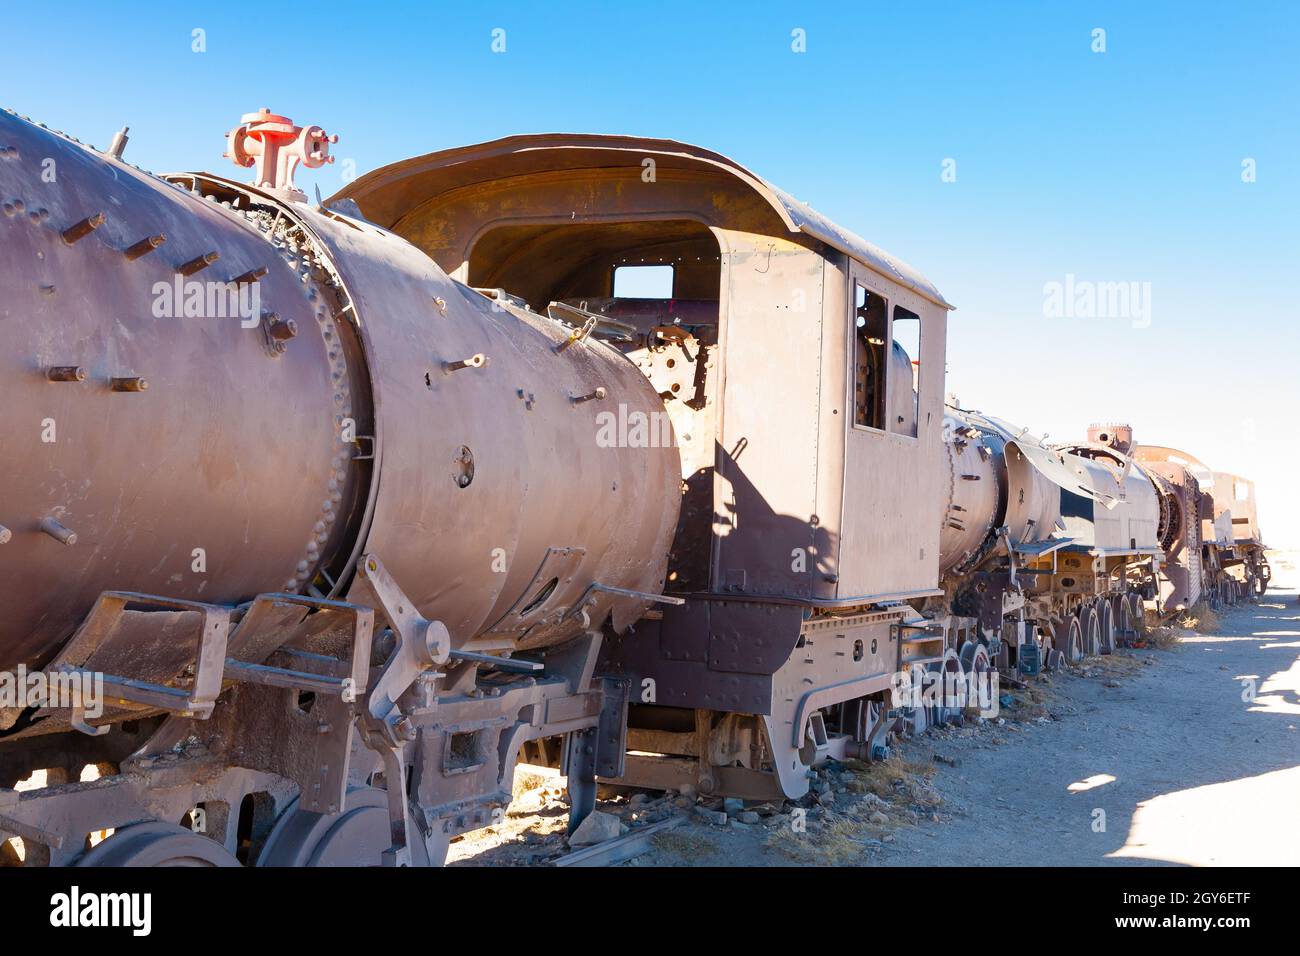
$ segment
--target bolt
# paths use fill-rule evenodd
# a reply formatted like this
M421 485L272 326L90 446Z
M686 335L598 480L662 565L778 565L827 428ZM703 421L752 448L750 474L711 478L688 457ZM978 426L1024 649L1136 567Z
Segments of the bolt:
M295 337L298 333L298 328L295 321L291 319L279 319L277 314L272 313L268 318L274 317L268 328L268 333L272 339L278 342L285 342Z
M39 530L52 537L61 543L70 546L75 544L77 540L76 534L58 521L50 517L46 517L39 523Z
M465 368L484 368L488 363L488 358L482 353L476 353L466 359L453 362L444 362L443 367L445 372L449 372Z
M113 377L111 380L111 387L113 391L124 392L142 392L148 389L148 383L143 377Z
M127 259L133 261L147 255L166 241L166 236L162 234L147 237L134 244L123 252Z
M217 252L213 251L197 257L179 266L177 270L181 275L187 277L200 271L218 260L221 255Z
M263 266L250 270L230 280L237 285L248 284L256 282L266 275L269 271L267 267Z
M66 244L72 245L92 232L105 222L106 218L102 211L80 221L62 232L62 238Z
M8 543L12 536L11 531L6 527L0 524L0 544Z
M574 404L579 404L594 400L602 400L606 397L607 391L604 386L599 386L588 394L574 397L571 399Z
M86 373L81 366L54 366L48 368L46 372L47 379L52 382L80 382L86 380Z
M109 156L116 159L120 159L123 154L124 150L129 138L127 135L129 127L124 126L121 130L115 133L112 138L109 149L106 151Z

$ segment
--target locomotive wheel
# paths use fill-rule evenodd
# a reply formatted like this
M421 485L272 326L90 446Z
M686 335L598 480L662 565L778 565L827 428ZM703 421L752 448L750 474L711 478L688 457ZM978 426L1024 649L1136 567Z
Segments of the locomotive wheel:
M82 856L75 865L79 867L239 867L239 861L215 840L174 824L158 821L153 821L130 826L119 830Z
M296 800L276 823L257 861L257 867L308 867L381 866L382 855L391 845L387 792L378 788L368 787L351 790L346 796L344 809L340 814L328 815L299 809ZM411 866L427 866L430 862L425 845L419 837L417 827L411 823Z
M1135 592L1130 592L1127 601L1131 616L1131 627L1135 635L1134 640L1143 640L1147 633L1145 607L1141 596Z
M1083 655L1087 657L1096 656L1099 650L1100 635L1099 616L1095 608L1091 605L1085 605L1080 609L1079 618Z
M915 736L925 732L933 722L932 708L925 707L922 703L915 706L907 706L902 708L905 724L905 731L909 734ZM908 674L910 686L923 686L922 675L925 671L925 666L914 662L909 668ZM872 711L868 703L868 716L872 717Z
M943 661L931 666L943 675L940 688L941 696L939 703L928 708L930 723L934 725L942 725L961 719L962 713L961 708L949 706L948 695L948 677L959 681L964 680L965 674L958 652L950 648L945 653Z
M1061 653L1066 664L1074 665L1083 660L1083 653L1082 630L1078 617L1071 616L1057 623L1055 631L1054 642L1055 649Z
M1116 627L1112 605L1109 599L1101 598L1098 604L1099 637L1098 644L1099 654L1108 655L1114 652L1116 645Z
M1116 604L1117 611L1116 618L1118 625L1117 644L1124 645L1130 645L1138 639L1140 635L1139 625L1135 617L1133 595L1127 594L1118 598Z
M971 696L963 713L970 717L979 716L981 709L978 693L987 679L983 676L994 669L985 644L969 640L961 649L960 660L963 672L969 678L975 675L976 681L968 681L967 686ZM991 707L996 702L990 702Z

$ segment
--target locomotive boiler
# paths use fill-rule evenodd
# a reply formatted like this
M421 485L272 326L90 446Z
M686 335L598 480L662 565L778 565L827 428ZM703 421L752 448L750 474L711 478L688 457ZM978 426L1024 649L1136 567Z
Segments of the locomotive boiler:
M986 653L1001 670L1035 674L1043 667L1110 651L1145 627L1145 604L1165 555L1159 535L1166 491L1115 444L1095 442L1051 447L1026 429L950 404L946 429L949 481L940 551L945 595L927 608L937 618L948 612L963 666Z
M0 711L0 788L43 770L50 787L0 791L0 831L20 837L26 861L388 862L437 861L448 840L508 801L514 759L525 740L559 734L569 741L576 823L594 799L594 775L622 769L622 687L592 676L603 628L616 635L659 600L679 504L679 457L672 441L629 449L598 440L605 410L634 418L662 412L662 398L632 362L598 338L457 283L412 244L358 216L309 204L291 181L294 167L325 164L333 137L264 110L247 116L229 136L229 156L258 173L254 187L204 173L154 177L122 161L120 143L103 153L9 113L0 114L0 347L6 409L0 421L0 670L103 681L101 702L10 699ZM94 800L78 777L87 765L98 769ZM116 833L87 851L87 834ZM178 824L208 826L203 840Z

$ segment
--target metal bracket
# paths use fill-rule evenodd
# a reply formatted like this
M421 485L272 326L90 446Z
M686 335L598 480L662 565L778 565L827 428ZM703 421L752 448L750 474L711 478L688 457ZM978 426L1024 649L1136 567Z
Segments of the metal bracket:
M85 679L102 678L105 696L198 719L208 719L221 689L230 614L230 608L196 602L170 599L136 592L109 591L103 593L82 626L52 664L50 670L68 674L79 674ZM133 603L172 610L197 612L201 617L196 639L193 678L189 689L109 674L99 675L91 666L96 652L112 646L116 628L128 605ZM97 737L104 728L92 728L85 722L84 706L73 706L72 725L81 732Z
M355 580L348 595L351 601L369 605L380 612L397 637L397 644L369 692L362 718L363 739L383 760L390 819L391 845L382 855L384 866L410 866L410 838L404 745L418 735L410 718L402 713L396 703L421 674L448 661L451 653L449 632L441 622L428 620L419 614L413 603L401 590L374 554L362 555Z
M680 606L686 603L684 598L648 592L644 592L596 583L592 583L566 614L565 618L581 617L584 630L591 627L588 610L595 602L593 595L596 591L623 597L632 598L651 603L659 603Z
M374 610L351 603L287 593L261 594L254 600L230 638L225 667L226 678L238 681L341 696L349 704L364 693L368 679L374 619ZM266 624L273 624L273 613L287 605L346 615L352 619L352 651L348 677L336 677L270 666L260 663L283 642L272 633L273 646L267 646Z
M381 729L388 746L399 746L414 736L414 729L397 707L397 701L422 672L446 663L450 658L450 634L440 621L430 621L419 614L413 603L400 589L374 554L367 554L359 563L357 576L349 592L350 601L369 605L380 611L397 637L397 645L370 691L367 702L367 714L376 727Z

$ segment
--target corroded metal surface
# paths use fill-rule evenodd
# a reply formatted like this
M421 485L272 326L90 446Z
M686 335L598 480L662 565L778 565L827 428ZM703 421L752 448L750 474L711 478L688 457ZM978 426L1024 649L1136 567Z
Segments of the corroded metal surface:
M0 421L0 521L13 535L0 552L0 668L42 663L68 637L101 592L112 589L140 590L214 602L234 602L293 581L312 541L321 555L340 543L313 530L340 464L328 346L315 327L311 287L242 215L5 113L0 113L0 141L18 153L0 163L0 242L6 267L0 270L0 365L6 402ZM255 269L268 270L256 283L262 307L303 330L281 354L269 348L261 327L245 328L239 314L185 316L186 292L176 299L180 265L214 253L219 257L187 279L223 282ZM70 244L64 230L102 210L104 223ZM147 391L117 391L113 380L135 375L147 382ZM79 367L85 376L53 381L46 372L53 367ZM152 235L166 240L134 260L127 252ZM62 541L41 526L50 519L76 535ZM203 573L195 572L195 548L203 549ZM41 170L52 168L56 179L44 182Z

